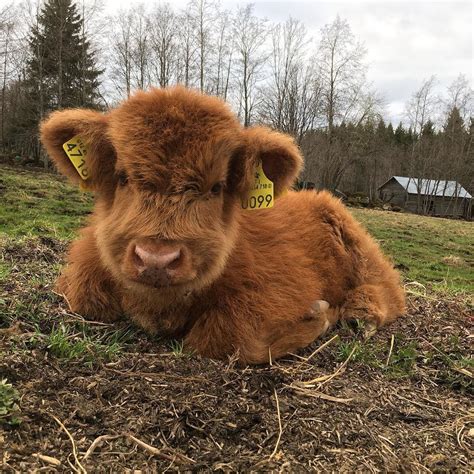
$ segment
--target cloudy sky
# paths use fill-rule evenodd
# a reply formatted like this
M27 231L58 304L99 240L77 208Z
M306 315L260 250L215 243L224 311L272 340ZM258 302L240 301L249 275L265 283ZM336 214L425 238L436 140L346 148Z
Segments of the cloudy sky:
M405 102L424 80L432 75L436 75L438 91L440 95L461 72L473 83L474 69L473 52L474 35L473 26L473 15L474 1L440 1L408 0L387 1L383 0L359 1L334 1L294 0L254 0L255 14L275 22L285 21L289 16L304 21L312 37L318 40L320 28L334 19L338 14L343 18L347 19L356 37L364 42L368 52L369 78L385 99L387 119L396 122L403 119ZM136 0L109 0L109 7L117 8L117 3L127 6ZM248 2L229 0L222 0L222 4L229 9ZM185 8L187 0L173 0L169 2L176 8Z

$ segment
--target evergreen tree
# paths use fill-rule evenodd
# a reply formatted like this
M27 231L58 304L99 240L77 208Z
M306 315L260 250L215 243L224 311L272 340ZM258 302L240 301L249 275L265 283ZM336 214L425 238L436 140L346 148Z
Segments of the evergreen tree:
M448 164L446 174L453 178L463 182L468 186L471 184L474 174L472 170L473 154L472 149L472 138L457 107L453 107L447 117L441 133L440 134L442 141L442 154L444 163Z
M432 119L428 119L426 123L425 123L421 132L421 134L423 137L427 137L434 136L435 134L434 123L430 120Z
M394 131L392 123L389 123L386 129L386 135L389 142L389 143L393 143L394 137Z
M395 130L394 137L396 144L400 145L404 145L406 142L406 133L403 127L403 125L401 121Z
M53 110L72 107L98 107L99 91L99 78L102 72L96 65L96 57L84 32L83 20L73 0L47 0L38 15L29 35L29 54L24 81L27 98L21 115L23 120L18 125L20 140L24 149L38 161L40 150L37 136L38 124L43 117Z
M458 107L453 107L448 116L445 124L444 125L443 130L445 134L449 140L453 141L460 138L465 132L464 121L460 114Z
M378 146L383 147L392 142L393 138L393 128L390 122L386 127L385 121L381 117L377 125L376 134L376 138L378 142Z
M99 77L102 71L97 69L95 56L83 31L83 20L79 14L76 6L72 0L48 0L44 5L39 15L37 24L32 29L29 42L31 58L28 64L27 77L39 92L43 92L43 112L62 108L83 106L92 107L97 104L98 95Z

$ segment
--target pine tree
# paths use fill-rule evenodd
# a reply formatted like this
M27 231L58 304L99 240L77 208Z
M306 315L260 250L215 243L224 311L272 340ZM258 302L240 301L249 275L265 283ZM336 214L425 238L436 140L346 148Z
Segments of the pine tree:
M428 119L424 125L421 132L422 137L431 137L435 135L434 123L430 120L432 119Z
M395 131L394 138L395 138L395 142L400 145L404 145L406 142L406 133L403 127L403 126L402 122L400 122Z
M29 58L27 63L23 85L26 95L20 120L17 126L17 143L20 143L24 154L28 154L37 161L40 156L40 148L38 138L38 125L42 118L54 110L72 107L87 107L98 108L99 94L99 78L102 72L96 65L96 57L84 32L84 23L73 0L47 0L36 17L36 24L32 27L29 37Z
M100 71L96 66L96 60L89 43L83 32L83 20L79 14L76 6L72 0L48 0L44 5L39 15L37 24L32 29L29 42L31 58L28 64L27 79L42 94L43 106L40 115L52 110L69 107L76 107L80 106L93 107L97 102Z
M375 137L379 143L379 146L383 146L388 142L389 138L388 132L388 128L385 123L385 121L381 118L380 118L375 131ZM391 126L391 124L388 125Z
M445 135L450 141L454 141L459 138L466 132L463 118L461 117L459 109L457 107L453 107L448 116L443 128Z
M389 143L393 143L394 137L394 131L392 123L389 123L386 129L386 135L389 142Z

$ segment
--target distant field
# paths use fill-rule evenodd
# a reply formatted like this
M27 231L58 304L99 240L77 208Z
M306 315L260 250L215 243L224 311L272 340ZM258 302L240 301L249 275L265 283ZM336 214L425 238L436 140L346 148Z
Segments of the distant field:
M93 198L74 189L54 174L0 167L0 472L128 472L137 471L169 472L471 472L473 365L472 354L473 224L368 210L353 210L355 216L367 226L402 271L408 291L407 315L366 340L361 327L340 323L306 349L268 365L240 368L232 358L222 361L208 360L184 351L182 342L148 336L124 320L112 325L88 321L71 311L63 297L54 292L54 283L62 267L67 246L90 211Z
M69 185L63 178L54 174L18 168L5 167L0 165L0 235L6 235L12 237L22 237L41 236L65 239L70 239L89 213L93 202L91 194L83 193Z
M474 223L470 222L424 217L415 215L363 209L353 209L354 216L367 227L374 237L380 241L382 246L402 272L406 281L419 283L440 290L474 292ZM72 238L89 213L93 202L91 194L81 192L68 184L63 178L53 174L6 167L0 167L0 235L18 238L23 237L42 236L68 240Z
M474 292L474 222L427 217L406 213L401 213L364 209L353 209L352 211L359 221L363 223L397 265L408 282L416 282L426 285L430 285L432 289L438 290Z

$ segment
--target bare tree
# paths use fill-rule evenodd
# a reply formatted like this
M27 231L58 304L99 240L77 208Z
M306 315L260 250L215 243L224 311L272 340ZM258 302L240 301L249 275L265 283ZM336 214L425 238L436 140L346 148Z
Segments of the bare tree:
M234 21L233 29L233 33L235 41L236 57L236 67L235 71L236 77L239 87L239 113L245 126L249 126L252 120L257 99L257 87L263 67L268 56L264 48L268 33L267 22L253 15L253 5L250 4L246 6L238 8Z
M199 87L201 92L209 92L206 77L210 63L210 57L212 53L212 26L215 19L214 13L217 9L217 4L212 0L192 0L188 5L187 9L190 14L193 21L195 40L198 62L198 69Z
M1 122L0 136L0 140L3 148L5 145L5 129L6 107L6 93L9 78L13 72L14 68L15 40L15 34L17 26L16 9L13 4L9 4L0 10L0 54L1 68L0 72L1 84L1 114L0 118Z
M460 74L452 83L448 88L447 93L447 98L443 101L445 106L445 114L449 114L451 110L455 107L458 109L461 116L466 123L473 115L474 97L473 91L468 80L464 74Z
M101 59L99 52L103 44L107 29L107 24L103 15L104 5L104 0L82 0L77 2L78 8L80 8L82 20L82 49L80 70L81 74L80 89L78 92L80 95L82 106L91 106L92 104L88 103L89 94L86 87L87 82L86 78L87 66L87 44L93 53L97 63L101 62L99 66L102 71L105 71L106 65ZM105 106L106 100L100 92L99 93Z
M347 156L345 149L338 140L334 133L336 125L343 123L361 123L374 113L378 102L375 95L368 91L366 76L367 67L365 63L366 50L364 46L356 40L347 21L342 19L338 16L333 22L324 26L321 31L321 41L315 59L318 65L318 75L321 87L322 107L325 119L326 139L324 146L320 146L316 156L311 154L308 161L312 162L313 168L317 166L320 185L329 188L337 187L350 166L356 161L356 157Z
M232 29L228 26L232 23L231 14L227 11L219 11L215 23L215 36L214 40L215 46L213 58L212 71L210 79L212 84L209 92L221 97L225 100L227 99L231 76L231 70L233 62L233 44Z
M424 80L421 86L412 96L406 104L406 115L414 133L418 136L420 135L427 121L433 118L438 102L434 89L436 84L436 80L435 76L432 76L428 79Z
M319 77L321 82L324 112L326 117L328 137L331 138L335 124L350 119L360 120L352 115L356 111L366 84L366 73L367 67L365 63L366 49L363 44L356 40L347 21L338 16L332 23L324 26L321 31L321 40L316 57L316 61L319 68Z
M145 89L149 83L149 58L151 53L149 32L150 28L149 20L144 4L139 4L134 6L132 11L134 28L132 32L132 55L134 82L135 86L140 89Z
M178 27L178 49L176 61L176 82L183 84L188 87L193 85L197 52L194 37L194 30L193 19L189 12L185 11L178 15L177 19Z
M417 212L423 212L426 207L428 202L424 193L425 183L424 178L433 177L435 173L434 164L437 160L438 149L432 147L432 140L427 139L427 133L424 133L432 124L431 120L435 114L439 104L439 98L435 95L436 76L432 76L428 79L424 80L421 86L412 96L406 104L406 115L409 121L410 126L414 136L409 157L409 171L410 177L414 178L417 188L417 201L416 206Z
M152 41L154 77L160 86L163 87L170 85L177 73L178 35L178 18L171 8L169 4L157 4L153 10L150 18L149 25L152 32Z
M313 66L306 61L308 41L306 29L300 21L289 18L286 23L277 25L272 32L271 78L267 85L263 88L262 101L260 108L261 120L278 129L293 135L300 144L304 134L314 126L320 110L320 96L321 88Z
M110 20L113 27L111 34L111 64L112 80L120 96L130 97L132 86L133 49L133 28L134 30L133 14L131 11L121 10Z

